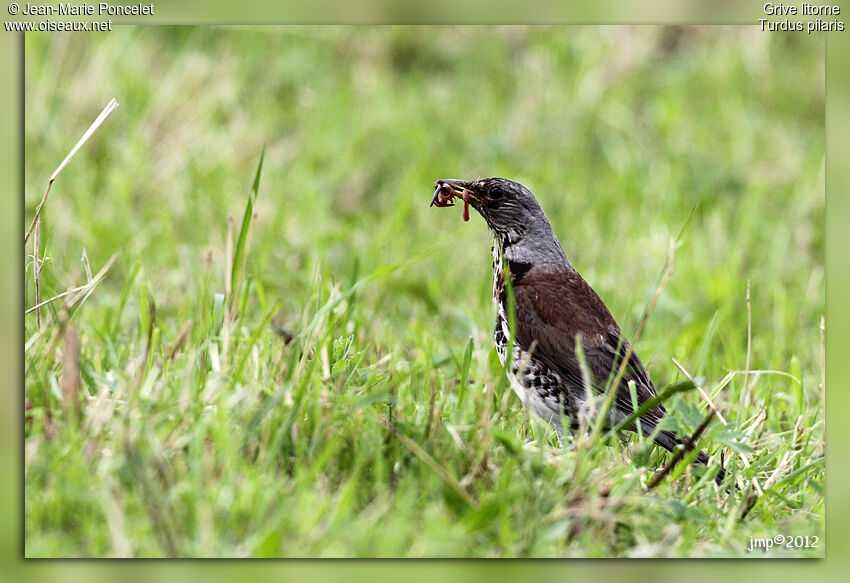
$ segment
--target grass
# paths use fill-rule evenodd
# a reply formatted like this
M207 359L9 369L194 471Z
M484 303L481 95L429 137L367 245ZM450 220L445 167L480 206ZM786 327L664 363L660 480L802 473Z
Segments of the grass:
M84 294L69 294L25 316L25 551L27 556L416 556L748 556L749 537L820 536L819 549L771 549L772 556L823 556L824 521L823 385L824 239L823 38L733 28L424 28L350 27L224 28L123 27L108 35L26 35L26 215L28 228L52 172L112 96L122 103L61 172L40 217L38 252L26 247L26 307L35 305L35 267L42 300L86 284L116 254L103 279ZM579 436L561 450L551 430L528 417L512 394L492 347L489 236L479 216L464 224L454 212L427 208L435 178L504 175L529 185L544 206L571 261L602 296L630 339L644 327L635 348L666 398L672 428L691 434L706 417L709 397L719 413L699 442L744 485L733 494L713 485L714 464L707 472L679 463L652 489L653 475L673 458L640 439ZM672 240L678 240L673 273L643 327L642 315L662 282ZM757 487L763 494L745 518L748 492ZM704 392L682 389L686 371Z

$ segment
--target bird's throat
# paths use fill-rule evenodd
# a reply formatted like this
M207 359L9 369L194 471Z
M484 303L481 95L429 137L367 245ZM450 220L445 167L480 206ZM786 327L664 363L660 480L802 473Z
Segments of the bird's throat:
M515 256L513 252L513 245L504 241L497 237L494 237L492 252L493 252L494 286L494 296L498 296L504 293L505 281L507 277L510 277L511 284L515 286L532 270L533 266L531 262Z
M517 242L513 242L508 238L503 238L495 235L493 243L493 264L496 280L500 277L504 277L509 274L513 285L519 283L522 279L533 267L533 263L519 251L521 250Z

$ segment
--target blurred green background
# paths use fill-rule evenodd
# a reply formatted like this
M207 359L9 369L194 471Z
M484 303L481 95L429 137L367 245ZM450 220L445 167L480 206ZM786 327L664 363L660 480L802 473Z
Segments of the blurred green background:
M456 379L469 340L475 388L499 386L488 339L492 323L489 236L479 216L464 225L456 212L427 208L435 178L507 175L535 192L572 262L603 298L631 337L665 266L669 241L682 232L674 275L636 348L660 387L679 378L671 356L712 385L747 364L747 283L751 286L752 334L749 368L789 373L760 375L750 389L737 376L718 397L730 419L742 426L765 405L769 419L752 446L790 453L800 419L811 436L789 472L823 451L820 320L824 312L824 44L822 36L764 34L750 27L640 27L406 27L120 28L108 35L27 35L25 49L25 208L28 226L51 173L110 97L122 104L58 178L41 221L42 299L84 282L83 248L95 271L117 252L107 279L75 314L82 342L84 384L89 394L132 387L143 351L147 297L154 299L161 354L167 352L186 322L193 322L188 344L198 348L177 375L159 374L166 388L150 399L142 425L167 442L175 429L166 407L180 397L197 355L210 352L203 318L224 286L227 217L239 220L261 151L266 148L242 314L246 331L264 333L250 384L275 395L279 346L261 322L277 299L283 302L272 318L297 334L323 303L364 275L378 273L327 327L330 353L353 349L385 376L412 428L429 412L427 390L413 380L435 368L440 398L457 399ZM64 449L46 438L37 417L26 438L27 552L31 555L169 554L144 511L145 492L115 498L140 543L118 548L101 520L110 507L90 506L89 475L105 493L125 488L124 463L85 459L65 467L68 458L110 439L75 432ZM468 527L431 523L439 503L417 515L410 500L397 520L400 532L424 519L428 533L421 544L363 547L331 531L288 552L296 554L467 555L489 549L495 554L665 554L657 540L588 547L551 542L512 548L495 534L460 548L451 545ZM699 534L687 532L669 554L738 554L750 535L775 534L784 523L813 534L823 526L822 475L782 493L791 518L772 518L774 498L744 531L701 549ZM214 516L212 528L223 540L204 540L202 523L193 542L177 544L177 554L287 554L287 548L267 539L246 550ZM193 453L149 443L151 456L186 456L188 480L159 483L167 507L205 483L225 489L233 474L192 474ZM59 377L60 359L29 362L26 386L37 412ZM471 427L487 400L479 390L469 409L445 407L446 422ZM516 403L499 395L505 430L520 436L528 423ZM222 455L258 481L270 466L253 466L235 450ZM239 427L236 422L211 429L219 439ZM26 306L35 303L28 259ZM25 341L35 336L36 320L28 315ZM341 435L359 431L339 419ZM424 444L438 458L444 443ZM348 509L355 517L368 505L363 501ZM384 388L358 397L382 399Z
M63 291L80 280L82 247L96 267L119 250L118 266L105 288L119 289L134 262L142 262L151 285L165 298L191 294L192 270L205 269L206 252L221 253L226 215L239 214L262 147L267 147L253 260L261 278L282 298L310 283L310 262L318 260L333 279L349 278L355 259L362 273L431 253L382 295L380 308L397 314L379 329L397 336L442 304L442 310L474 316L489 310L489 235L477 216L469 226L426 207L433 180L442 177L510 176L535 191L571 259L630 331L657 281L670 237L677 234L694 208L697 214L687 230L675 279L650 327L702 335L702 325L716 313L723 340L742 350L746 279L752 282L754 313L778 325L755 339L760 367L786 369L791 356L816 358L817 344L787 335L800 329L816 331L823 304L823 41L817 37L757 34L748 28L655 27L451 28L348 27L231 29L227 28L123 28L111 36L29 35L26 58L26 217L31 218L51 172L109 99L115 96L122 105L64 172L45 215L45 245L53 267L44 270L46 292ZM428 317L425 326L443 325L447 334L469 329L468 319ZM652 353L674 340L656 333ZM453 266L463 278L439 275Z

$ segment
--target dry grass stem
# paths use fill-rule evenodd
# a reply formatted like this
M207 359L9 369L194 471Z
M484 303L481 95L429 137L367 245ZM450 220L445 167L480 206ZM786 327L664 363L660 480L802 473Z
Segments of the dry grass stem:
M39 258L40 252L40 222L36 224L34 235L34 244L33 257L34 261L33 266L34 288L36 306L38 306L40 302L40 280L41 262ZM36 308L37 331L41 329L41 324L40 309Z
M476 506L476 501L470 493L448 474L445 468L441 465L416 442L400 432L396 428L392 423L387 420L382 418L380 420L384 427L392 433L394 437L412 453L436 473L445 484L446 484L471 506Z
M692 451L696 442L708 426L715 415L715 410L712 409L696 429L692 435L685 439L683 446L675 454L668 464L652 478L647 486L647 490L650 490L657 486L666 475L679 463L686 453Z
M56 300L67 296L71 296L65 303L66 307L75 304L81 298L86 295L96 287L104 277L118 255L114 254L94 277L89 282L84 285L69 289L37 304L26 310L24 314L28 314Z
M92 279L93 279L89 259L86 251L84 247L81 260L83 262L86 275L86 279L87 283L91 283Z
M192 327L192 321L187 319L177 336L169 348L167 352L166 360L172 360L182 348L188 337Z
M56 169L50 177L46 190L38 207L32 222L25 236L24 245L28 242L30 236L39 220L42 211L50 192L53 183L61 172L77 152L88 140L92 135L112 112L120 104L113 98L102 111L65 158Z
M674 364L687 379L694 383L694 385L704 400L715 413L723 425L727 425L727 422L713 402L709 395L705 393L702 387L695 382L692 376L676 359L671 357L671 359Z

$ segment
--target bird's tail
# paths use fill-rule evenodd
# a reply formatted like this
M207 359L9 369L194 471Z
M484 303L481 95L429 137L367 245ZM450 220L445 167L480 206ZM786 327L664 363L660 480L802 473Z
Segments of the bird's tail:
M672 452L676 446L683 444L684 442L671 432L667 431L659 431L654 438L655 443ZM705 452L699 451L695 463L706 466L710 460ZM721 467L714 479L719 486L726 477L726 471Z

